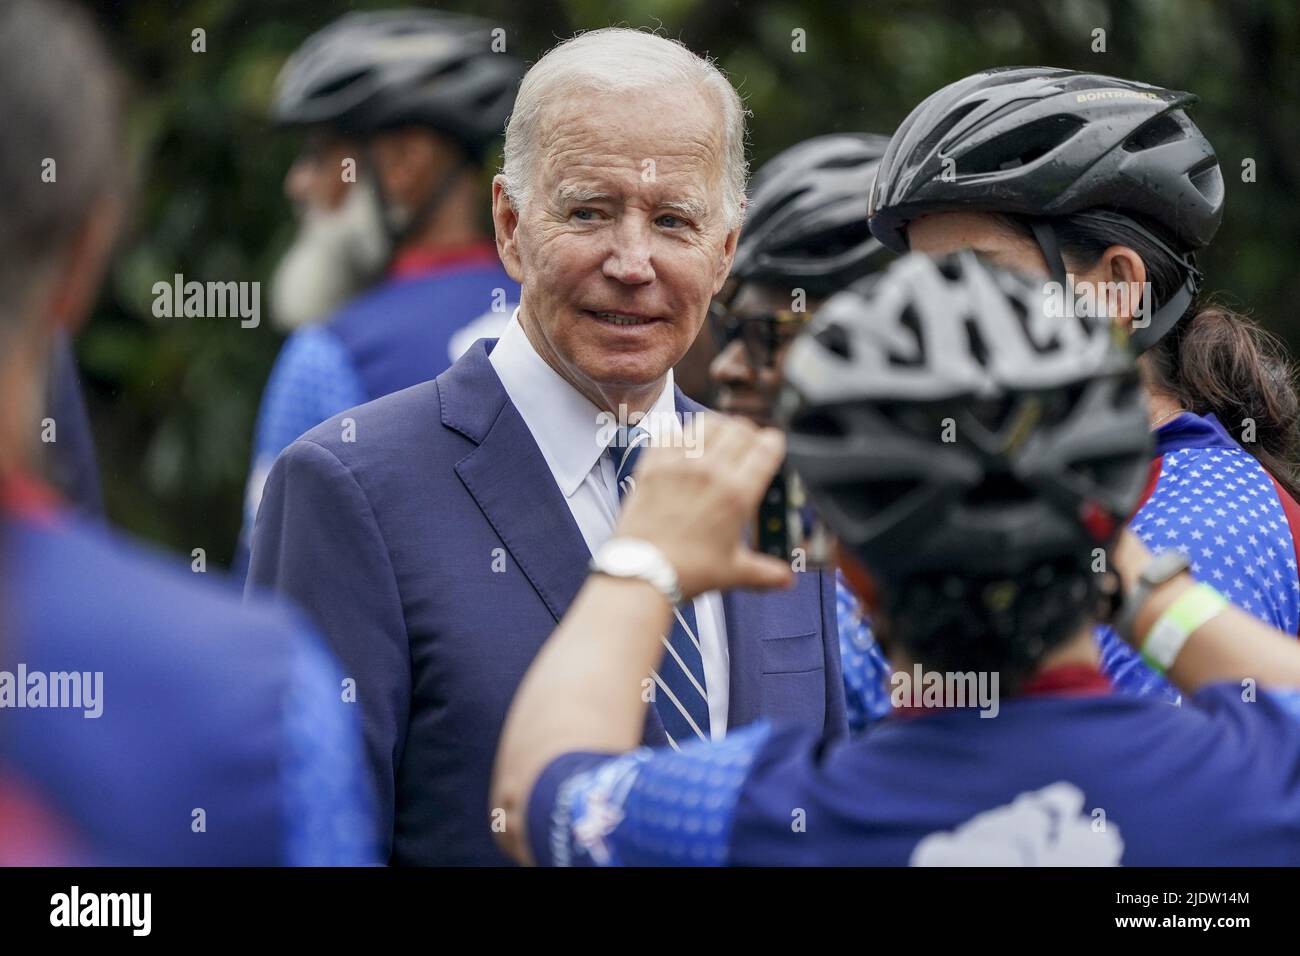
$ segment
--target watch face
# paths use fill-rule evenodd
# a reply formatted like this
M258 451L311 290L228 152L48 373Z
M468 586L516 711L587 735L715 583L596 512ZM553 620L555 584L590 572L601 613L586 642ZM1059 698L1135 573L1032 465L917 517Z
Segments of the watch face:
M612 546L608 546L603 556L605 567L613 573L622 575L639 574L645 569L647 563L643 551L632 542L624 541L619 541Z
M1189 566L1186 556L1177 551L1166 551L1154 558L1149 564L1144 576L1149 581L1153 583L1163 583Z

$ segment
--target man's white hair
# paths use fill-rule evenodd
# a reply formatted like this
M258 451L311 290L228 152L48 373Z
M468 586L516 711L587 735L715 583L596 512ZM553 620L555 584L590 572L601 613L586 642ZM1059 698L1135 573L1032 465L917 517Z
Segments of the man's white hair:
M524 210L531 198L539 132L547 107L575 93L623 93L689 82L715 101L721 113L723 140L723 217L728 230L741 223L748 169L745 154L745 109L736 90L711 60L697 55L680 42L642 30L613 27L584 32L555 46L530 68L521 83L505 134L503 169L506 193L516 210Z

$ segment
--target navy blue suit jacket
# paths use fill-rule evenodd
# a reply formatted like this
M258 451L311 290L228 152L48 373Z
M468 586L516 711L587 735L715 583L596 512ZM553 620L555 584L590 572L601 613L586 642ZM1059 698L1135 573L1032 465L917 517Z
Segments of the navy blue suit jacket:
M492 840L488 802L490 773L503 720L520 679L584 583L590 553L547 464L488 360L494 340L481 340L440 377L344 412L308 432L279 456L268 478L254 533L249 588L273 588L297 600L315 617L355 685L390 858L400 864L505 864ZM723 596L731 656L728 727L740 727L763 715L786 719L834 736L846 733L833 575L808 570L787 593L732 592ZM646 743L667 745L655 709L648 708ZM677 392L679 410L701 408Z

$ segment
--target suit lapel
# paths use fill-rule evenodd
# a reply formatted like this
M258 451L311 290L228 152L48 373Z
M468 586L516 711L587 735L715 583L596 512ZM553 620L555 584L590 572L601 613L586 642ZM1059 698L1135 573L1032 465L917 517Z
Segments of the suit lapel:
M463 358L438 380L443 424L477 443L477 447L454 467L459 477L515 562L557 623L567 611L585 581L591 554L574 518L527 426L507 395L488 358L494 339L477 342ZM667 746L667 738L655 707L648 707L643 742L650 746Z
M590 553L574 518L526 424L508 397L488 359L491 340L478 342L457 366L463 374L440 381L440 394L453 399L443 403L443 423L478 442L478 446L455 466L456 472L513 559L558 623L585 581Z

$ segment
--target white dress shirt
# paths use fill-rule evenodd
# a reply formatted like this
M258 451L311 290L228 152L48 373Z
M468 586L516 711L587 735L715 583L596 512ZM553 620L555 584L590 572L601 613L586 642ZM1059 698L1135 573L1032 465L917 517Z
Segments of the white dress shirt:
M609 417L578 392L539 356L521 327L517 308L490 355L491 364L538 446L592 554L612 536L619 507L615 467L599 440L601 429L609 433ZM720 739L726 732L729 695L729 650L721 595L716 591L697 596L694 600L708 699L712 738ZM669 368L664 389L647 414L645 425L655 442L665 440L661 428L682 429L675 409L673 372Z

